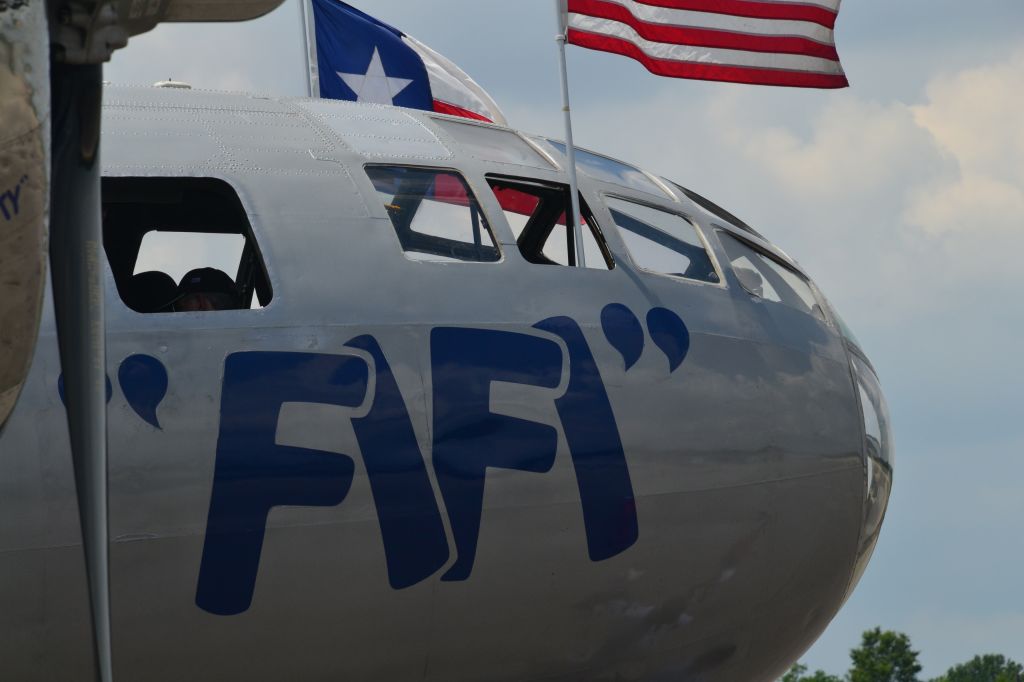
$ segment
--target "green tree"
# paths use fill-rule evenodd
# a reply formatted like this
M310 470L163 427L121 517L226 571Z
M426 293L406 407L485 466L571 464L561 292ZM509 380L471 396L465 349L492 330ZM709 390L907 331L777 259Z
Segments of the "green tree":
M932 682L1024 682L1024 666L1006 658L1001 655L990 654L982 656L977 656L970 661L953 667L942 676Z
M810 675L806 675L808 667L798 663L793 666L781 679L780 682L843 682L840 678L826 673L820 669Z
M860 647L851 650L852 666L848 675L849 682L918 682L917 675L922 669L918 661L918 652L912 650L909 637L903 634L876 628L863 633Z

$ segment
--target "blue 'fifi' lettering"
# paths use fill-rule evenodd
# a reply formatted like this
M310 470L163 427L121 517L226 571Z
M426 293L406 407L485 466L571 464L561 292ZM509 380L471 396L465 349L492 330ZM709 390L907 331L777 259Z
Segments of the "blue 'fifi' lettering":
M353 462L348 456L277 445L275 439L280 406L286 402L320 403L351 407L361 406L367 391L368 367L359 357L296 353L239 353L228 357L225 368L220 435L211 504L196 600L200 607L213 613L228 615L244 612L251 605L268 513L273 506L333 506L342 503L352 482ZM370 354L376 367L376 393L368 414L351 420L369 479L381 531L390 584L395 590L411 586L434 574L450 557L442 519L408 412L390 368L375 338L363 335L347 345Z
M553 400L576 472L590 559L599 562L625 551L639 539L637 511L629 472L615 417L598 367L579 324L567 317L555 317L534 326L551 337L496 330L439 327L430 332L433 389L433 465L450 522L457 557L441 580L465 581L472 572L480 530L486 470L491 467L539 473L552 470L559 436L552 426L490 412L491 384L496 381L553 389L560 386L564 362L560 338L568 351L569 379L565 394ZM306 353L241 352L227 357L222 394L220 431L207 530L196 597L197 605L211 613L229 615L243 612L251 606L269 511L276 506L335 506L344 500L352 483L354 463L350 456L275 444L280 407L287 401L357 407L363 404L367 393L370 367L359 356ZM437 572L449 559L448 542L437 501L406 405L383 351L373 336L360 336L346 345L370 355L375 366L376 392L367 415L351 419L374 498L391 587L398 590L416 584Z
M354 356L296 353L242 352L226 358L221 405L221 420L211 502L195 603L208 612L223 615L239 614L249 608L253 596L268 514L276 506L333 506L343 502L353 479L354 463L349 456L275 444L276 431L281 405L289 401L357 407L364 402L368 385L368 367L364 360Z
M376 367L376 392L373 404L367 416L351 420L363 456L378 516L386 558L390 585L396 589L409 587L432 575L446 563L449 557L449 549L442 519L422 454L418 445L409 414L389 365L377 341L372 336L362 336L350 342L348 346L366 351L372 356Z
M491 382L498 381L552 388L558 388L562 372L562 350L554 341L512 332L462 328L435 328L431 334L434 440L433 463L450 520L458 555L456 561L441 579L447 581L466 580L472 571L479 534L486 470L491 467L541 473L549 471L554 463L557 446L557 432L551 426L491 413L489 409Z
M541 322L535 327L561 337L566 343L570 358L570 381L565 395L556 400L556 407L563 426L574 466L581 500L589 554L592 561L608 559L624 551L637 541L639 533L636 506L629 471L615 418L597 365L579 325L569 317L556 317Z

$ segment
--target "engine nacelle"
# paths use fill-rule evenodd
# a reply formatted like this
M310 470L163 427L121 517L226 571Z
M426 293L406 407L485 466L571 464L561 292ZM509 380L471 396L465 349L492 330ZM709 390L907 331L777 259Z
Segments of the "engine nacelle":
M46 273L47 218L49 203L50 122L49 49L45 6L41 2L15 3L0 13L0 429L6 421L15 404L28 371L37 337Z

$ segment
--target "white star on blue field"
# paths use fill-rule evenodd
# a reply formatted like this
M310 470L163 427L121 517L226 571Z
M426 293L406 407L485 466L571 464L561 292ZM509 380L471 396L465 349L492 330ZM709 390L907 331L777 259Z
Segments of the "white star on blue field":
M374 50L370 63L365 74L355 74L338 72L337 74L352 91L356 93L358 102L385 104L392 104L396 96L412 83L413 79L393 78L389 77L385 71L378 48Z

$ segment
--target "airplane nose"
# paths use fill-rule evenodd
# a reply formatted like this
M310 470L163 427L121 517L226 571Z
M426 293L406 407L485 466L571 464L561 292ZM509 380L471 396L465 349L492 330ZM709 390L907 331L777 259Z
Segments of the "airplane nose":
M894 458L890 417L886 401L876 374L867 361L855 353L852 356L852 364L857 385L864 430L865 492L862 526L857 558L851 582L846 598L852 594L869 562L878 539L891 492Z

